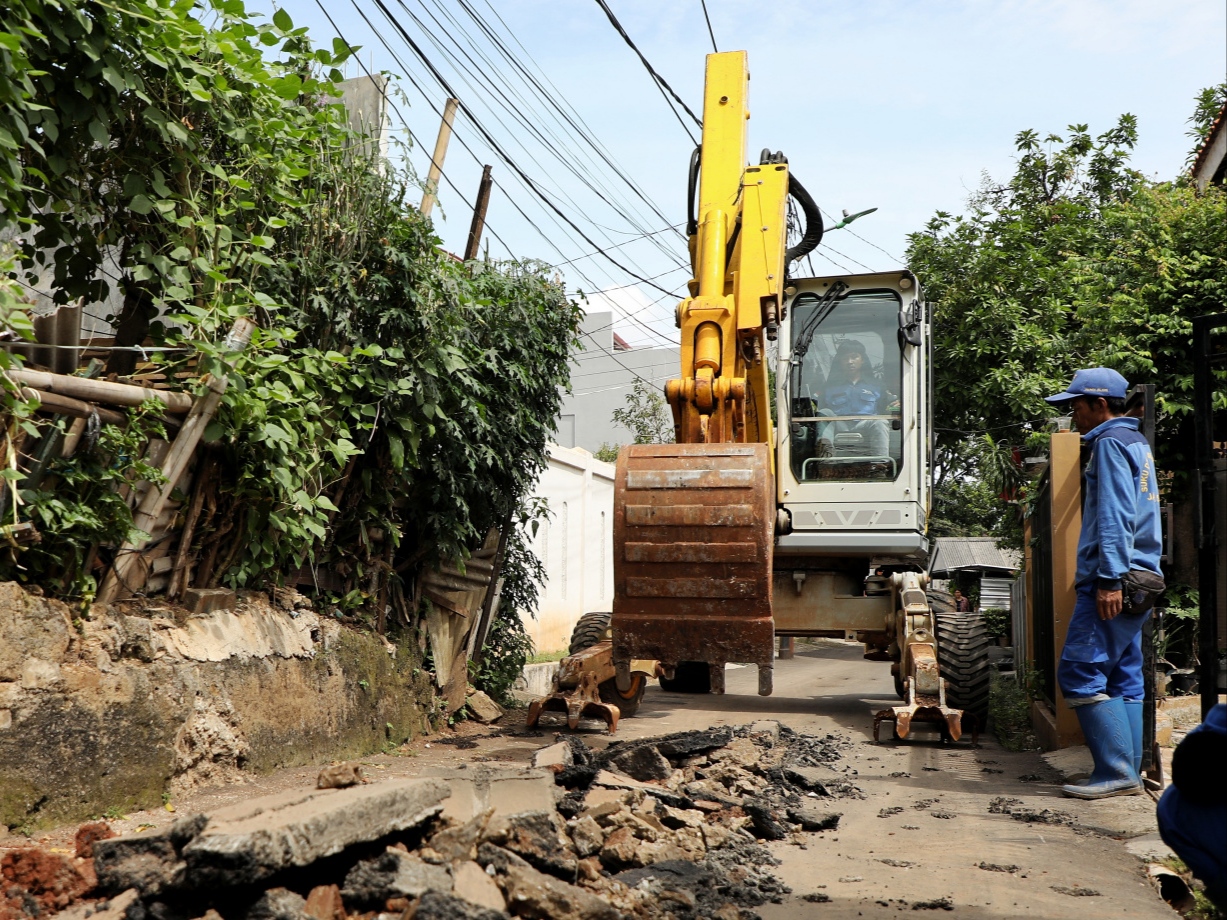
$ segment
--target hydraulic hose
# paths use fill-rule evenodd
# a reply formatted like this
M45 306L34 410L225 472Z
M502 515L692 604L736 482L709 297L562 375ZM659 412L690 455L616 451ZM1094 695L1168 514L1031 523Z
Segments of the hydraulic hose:
M805 217L805 234L797 244L786 251L785 258L786 270L791 263L813 251L821 242L824 231L821 210L798 179L790 171L788 192L800 205Z
M695 147L690 159L687 199L687 237L696 235L698 228L698 221L696 213L696 203L697 189L701 160L701 147Z

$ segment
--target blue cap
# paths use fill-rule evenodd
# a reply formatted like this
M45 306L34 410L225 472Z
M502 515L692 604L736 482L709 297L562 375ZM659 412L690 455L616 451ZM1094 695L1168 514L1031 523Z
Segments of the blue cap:
M1110 398L1125 398L1128 390L1128 383L1122 375L1115 371L1107 368L1097 367L1077 371L1066 391L1046 398L1047 402L1056 404L1084 396Z

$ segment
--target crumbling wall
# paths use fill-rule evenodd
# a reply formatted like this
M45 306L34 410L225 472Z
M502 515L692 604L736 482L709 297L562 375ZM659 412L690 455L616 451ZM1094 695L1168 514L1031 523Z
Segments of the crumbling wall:
M32 594L12 582L0 584L0 824L30 828L158 804L163 793L234 781L245 771L263 772L282 767L370 753L427 731L433 696L416 648L345 629L312 611L300 597L272 606L262 594L242 594L235 610L196 615L162 604L94 605L86 618L61 602Z

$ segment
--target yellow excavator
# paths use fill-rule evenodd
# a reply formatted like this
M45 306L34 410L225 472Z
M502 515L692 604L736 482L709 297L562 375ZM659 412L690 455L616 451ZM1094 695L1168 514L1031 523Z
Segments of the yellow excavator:
M781 637L857 637L868 660L890 662L900 703L875 714L874 735L885 720L905 739L916 721L935 722L946 741L983 725L988 687L987 637L977 617L933 611L926 593L932 420L929 318L916 277L909 271L803 278L792 269L823 240L822 213L779 153L763 150L757 165L746 165L749 72L744 51L707 56L702 143L691 158L687 235L694 274L675 318L680 331L681 374L664 388L675 422L676 443L623 447L617 462L614 505L614 600L612 614L589 614L580 622L553 694L530 709L530 724L548 710L564 710L573 729L582 715L599 715L615 730L618 718L635 712L650 676L672 691L723 693L726 663L757 665L759 694L771 694L776 642ZM804 233L789 247L789 197L804 215Z

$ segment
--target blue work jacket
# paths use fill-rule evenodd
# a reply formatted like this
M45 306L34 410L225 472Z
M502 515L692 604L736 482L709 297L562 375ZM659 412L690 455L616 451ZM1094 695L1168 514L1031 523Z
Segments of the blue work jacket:
M855 383L849 382L829 387L826 396L826 403L838 415L875 415L882 393L881 388L868 380L861 380Z
M1080 586L1097 580L1097 587L1109 590L1120 589L1122 575L1132 569L1144 569L1160 575L1161 539L1160 502L1154 462L1150 447L1135 417L1111 418L1082 437L1092 450L1085 472L1083 512L1075 581Z

